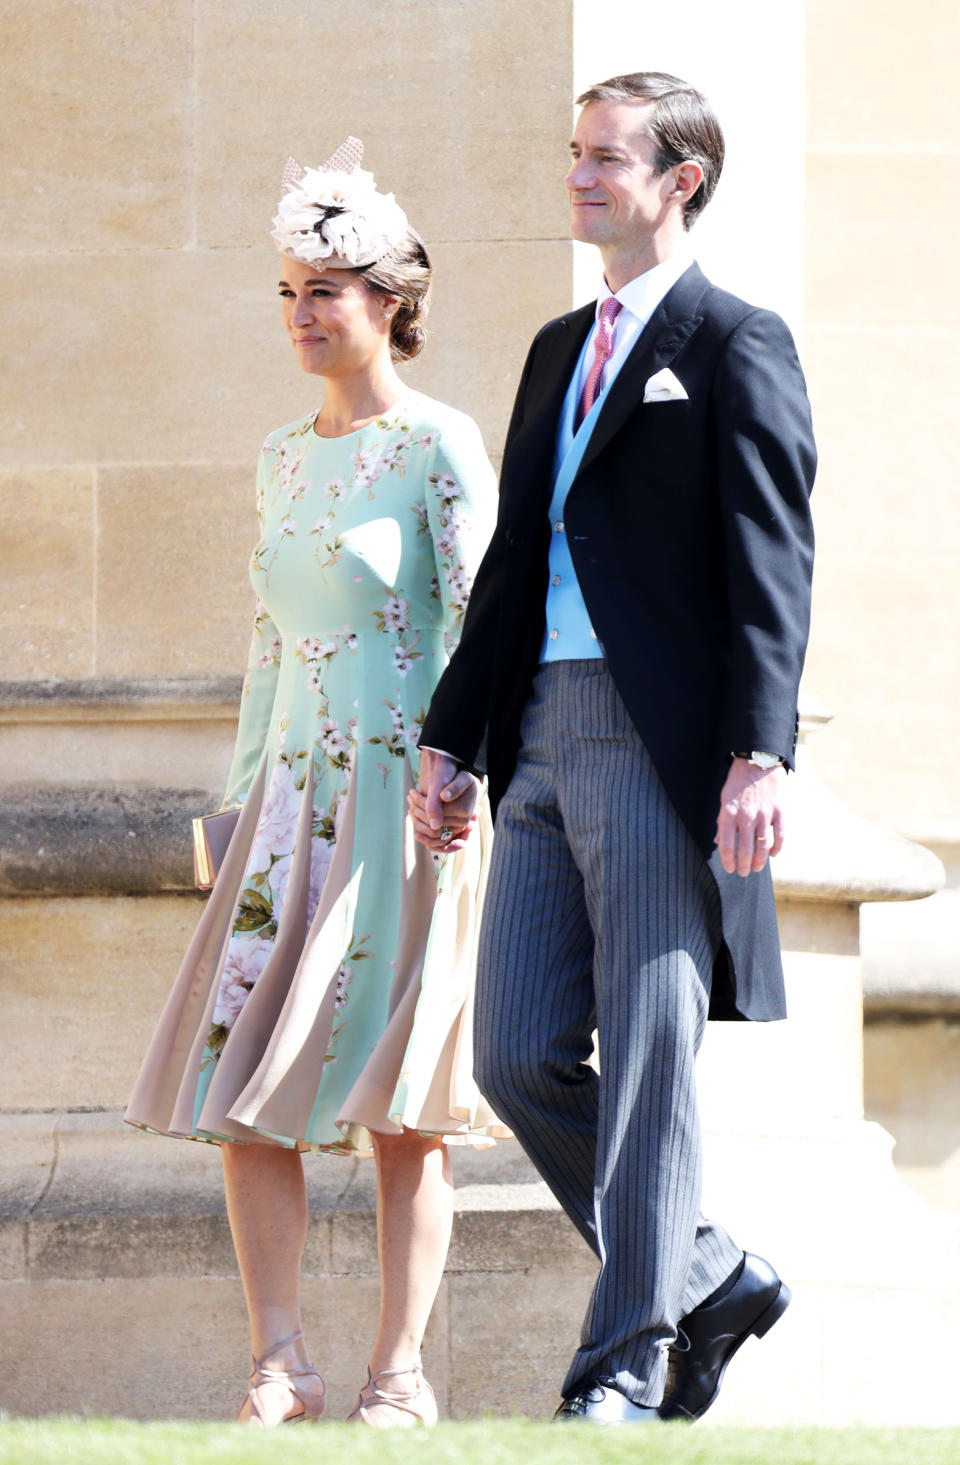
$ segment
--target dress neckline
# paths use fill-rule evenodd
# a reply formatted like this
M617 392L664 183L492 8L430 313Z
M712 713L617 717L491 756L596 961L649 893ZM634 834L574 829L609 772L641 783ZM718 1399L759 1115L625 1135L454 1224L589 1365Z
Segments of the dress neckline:
M340 443L344 442L376 427L379 422L388 421L403 408L409 404L411 394L407 392L402 396L390 407L374 417L362 427L347 433L331 436L322 435L316 431L316 418L319 414L319 408L311 424L310 436L321 442Z

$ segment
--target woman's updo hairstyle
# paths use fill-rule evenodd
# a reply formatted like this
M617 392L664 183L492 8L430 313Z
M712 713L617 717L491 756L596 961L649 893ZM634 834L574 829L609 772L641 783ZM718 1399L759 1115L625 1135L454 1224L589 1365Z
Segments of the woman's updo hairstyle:
M382 258L370 265L357 268L355 272L373 293L379 296L396 298L400 303L391 320L390 349L392 358L397 361L411 360L422 350L426 337L424 322L429 309L432 267L422 239L413 229L408 229L406 237Z

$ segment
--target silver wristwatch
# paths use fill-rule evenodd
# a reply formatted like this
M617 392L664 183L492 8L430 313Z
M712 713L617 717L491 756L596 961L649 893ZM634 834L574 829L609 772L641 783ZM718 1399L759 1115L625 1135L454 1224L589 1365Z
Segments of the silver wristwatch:
M783 761L781 756L767 752L754 750L748 753L744 752L734 752L733 757L746 759L749 764L762 770L767 771L776 766L781 765Z

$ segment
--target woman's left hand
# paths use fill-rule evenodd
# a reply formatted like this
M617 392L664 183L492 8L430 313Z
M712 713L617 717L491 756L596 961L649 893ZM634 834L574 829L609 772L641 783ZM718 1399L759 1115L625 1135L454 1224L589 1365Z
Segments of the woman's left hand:
M441 834L428 818L426 810L426 797L416 790L411 790L408 796L408 806L417 840L433 853L444 854L458 851L463 848L477 817L476 811L465 818L452 813L448 814L445 827L452 831L451 837L445 840L441 838Z
M480 780L466 770L458 767L453 759L432 749L423 749L421 753L420 789L411 791L407 799L417 839L434 853L450 852L462 848L476 817L476 810L481 788ZM443 828L451 832L446 839L440 838Z

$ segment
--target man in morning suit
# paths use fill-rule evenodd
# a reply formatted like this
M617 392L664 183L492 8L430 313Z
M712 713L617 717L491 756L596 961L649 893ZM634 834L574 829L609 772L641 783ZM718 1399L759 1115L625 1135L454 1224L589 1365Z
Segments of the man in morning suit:
M601 1262L558 1415L608 1424L700 1416L715 1398L726 1363L748 1335L763 1336L791 1298L773 1268L700 1214L701 1141L693 1064L707 1018L771 1020L786 1014L769 859L782 846L781 789L795 752L797 695L808 630L813 541L809 505L816 458L805 386L790 332L780 319L712 286L686 251L687 230L713 194L723 161L723 135L704 97L676 77L648 72L617 77L582 94L567 178L573 237L599 247L606 281L599 301L546 324L531 344L510 423L502 472L498 528L474 585L460 645L437 689L422 734L421 791L410 798L419 837L433 849L457 849L468 835L474 769L486 769L497 824L477 974L476 1078ZM596 1026L600 1074L587 1064Z

